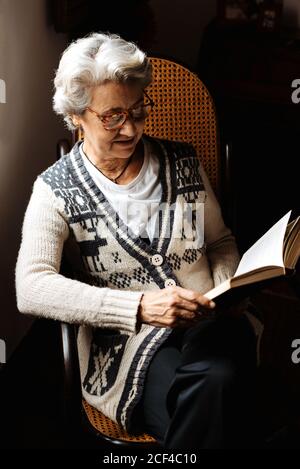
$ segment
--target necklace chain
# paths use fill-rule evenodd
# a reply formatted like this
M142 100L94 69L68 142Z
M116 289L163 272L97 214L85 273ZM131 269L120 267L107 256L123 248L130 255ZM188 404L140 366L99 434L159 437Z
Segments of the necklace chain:
M90 159L87 155L88 154L84 153L86 157L89 161L99 172L112 181L116 184L117 184L117 181L125 171L128 167L132 159L133 154L129 157L126 164L122 170L119 175L113 178L110 177L103 173L103 171L98 168Z

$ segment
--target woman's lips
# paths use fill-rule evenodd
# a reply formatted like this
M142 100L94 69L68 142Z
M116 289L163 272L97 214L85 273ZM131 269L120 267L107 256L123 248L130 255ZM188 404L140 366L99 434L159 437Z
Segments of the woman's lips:
M113 143L119 144L123 146L130 146L134 144L135 141L134 137L133 139L127 140L116 141Z

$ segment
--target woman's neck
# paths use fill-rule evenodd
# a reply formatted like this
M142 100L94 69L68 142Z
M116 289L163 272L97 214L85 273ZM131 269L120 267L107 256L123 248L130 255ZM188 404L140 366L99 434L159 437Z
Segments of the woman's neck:
M117 183L123 184L127 184L137 176L143 164L144 156L144 147L141 140L137 145L132 155L128 158L106 158L95 154L95 152L83 141L83 152L92 165L108 178Z

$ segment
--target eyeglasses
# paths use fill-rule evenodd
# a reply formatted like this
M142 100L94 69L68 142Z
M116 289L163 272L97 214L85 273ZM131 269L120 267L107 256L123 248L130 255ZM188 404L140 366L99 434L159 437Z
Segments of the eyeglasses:
M145 91L142 91L147 101L142 104L139 104L129 109L111 113L100 115L94 110L88 107L85 109L97 116L97 117L102 123L105 130L116 130L121 128L129 117L134 121L140 121L145 119L149 114L154 106L153 100L149 97Z

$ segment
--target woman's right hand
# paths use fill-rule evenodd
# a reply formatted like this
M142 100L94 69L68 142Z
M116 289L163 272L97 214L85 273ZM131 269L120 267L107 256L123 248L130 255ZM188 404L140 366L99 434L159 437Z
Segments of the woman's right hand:
M215 307L214 303L203 295L197 292L177 286L172 286L157 291L145 292L141 300L139 311L139 321L145 323L158 327L187 327L195 322L195 320L199 320L203 314L209 315L209 312Z

